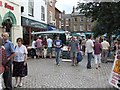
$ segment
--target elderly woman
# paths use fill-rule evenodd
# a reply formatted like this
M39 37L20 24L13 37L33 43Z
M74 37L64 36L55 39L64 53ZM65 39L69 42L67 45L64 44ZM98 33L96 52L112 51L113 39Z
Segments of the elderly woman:
M13 68L13 77L15 77L16 81L16 83L14 87L15 87L15 88L19 86L20 88L22 85L22 78L26 76L27 74L27 52L28 54L26 47L21 43L23 43L23 39L21 38L17 38L17 44L18 44L15 48L16 56L14 57ZM17 80L20 79L19 81Z

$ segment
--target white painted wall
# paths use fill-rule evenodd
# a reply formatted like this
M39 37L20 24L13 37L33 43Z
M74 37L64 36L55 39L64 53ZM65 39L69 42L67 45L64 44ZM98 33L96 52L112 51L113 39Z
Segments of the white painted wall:
M34 0L34 17L28 15L28 0L21 0L20 2L22 7L23 5L24 7L24 13L23 11L22 16L27 17L27 18L35 20L40 22L47 23L47 4L45 4L45 0ZM41 6L44 6L45 8L45 21L42 21L41 18Z

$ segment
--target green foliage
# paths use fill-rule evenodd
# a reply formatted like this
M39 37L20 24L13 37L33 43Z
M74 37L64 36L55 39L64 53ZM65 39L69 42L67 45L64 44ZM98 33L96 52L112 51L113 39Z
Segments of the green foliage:
M10 19L6 19L6 20L2 22L3 29L4 28L6 28L6 31L9 32L10 32L10 30L12 27L12 21L11 23Z
M94 22L94 21L96 22L95 26L94 26L92 31L96 34L93 35L101 35L107 33L109 34L107 35L110 35L114 32L118 31L120 28L120 2L91 2L87 3L78 3L78 5L77 9L80 10L80 13L84 13L86 16L87 17L92 17L92 21Z

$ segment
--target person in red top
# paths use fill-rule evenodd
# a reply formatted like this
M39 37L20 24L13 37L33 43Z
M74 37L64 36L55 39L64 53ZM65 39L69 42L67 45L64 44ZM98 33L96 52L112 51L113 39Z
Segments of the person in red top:
M5 49L3 45L3 39L4 38L0 37L0 90L2 90L2 76L5 70L4 65L5 67L5 60L8 60L6 58Z
M96 40L94 44L94 58L96 66L96 68L97 70L99 66L100 68L101 60L101 54L102 46L100 42L99 44L99 38L96 38Z
M36 45L36 53L39 59L41 55L42 57L42 41L41 37L37 37L39 38L37 39L35 45L36 43L35 47Z

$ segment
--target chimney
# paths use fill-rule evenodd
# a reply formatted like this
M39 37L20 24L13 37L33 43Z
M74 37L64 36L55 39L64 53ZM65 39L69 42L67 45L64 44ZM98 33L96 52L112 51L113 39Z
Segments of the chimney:
M73 5L73 9L72 13L76 12L75 11L75 7Z
M63 10L63 14L65 14L65 10Z

